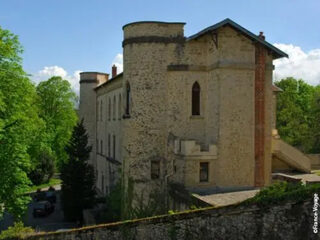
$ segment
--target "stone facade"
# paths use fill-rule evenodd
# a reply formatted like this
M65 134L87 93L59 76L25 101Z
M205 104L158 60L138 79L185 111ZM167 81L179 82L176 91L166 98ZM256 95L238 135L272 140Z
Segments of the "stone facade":
M97 186L103 194L107 194L120 176L121 168L125 193L132 192L141 198L132 201L147 201L153 191L166 192L169 182L176 182L193 191L201 190L253 188L267 185L271 182L272 142L272 131L274 123L274 99L272 83L273 60L287 55L265 41L263 36L256 36L230 20L227 19L188 38L184 36L184 23L142 22L131 23L124 26L123 55L124 72L103 82L98 81L89 83L85 81L86 72L81 74L80 116L84 118L94 149L91 161L96 167L98 181Z
M246 207L238 206L234 206L216 209L209 209L197 210L178 214L130 221L119 223L114 223L94 226L57 233L45 233L27 237L26 239L33 240L77 240L106 239L110 240L117 239L129 240L138 239L170 240L198 239L209 240L213 239L244 240L254 240L259 239L264 240L270 240L274 239L281 240L314 240L319 239L319 233L314 233L312 228L314 223L312 211L313 205L313 199L303 202L291 202L283 204L265 207L252 206Z

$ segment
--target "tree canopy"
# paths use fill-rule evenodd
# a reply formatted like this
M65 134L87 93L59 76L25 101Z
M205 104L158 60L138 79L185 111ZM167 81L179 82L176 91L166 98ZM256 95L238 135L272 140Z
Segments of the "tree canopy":
M294 146L307 153L319 152L320 143L319 139L320 121L320 86L312 86L303 81L292 78L287 78L274 83L284 91L277 95L277 128L282 139Z
M62 162L67 159L65 148L71 136L73 128L77 121L77 116L74 107L76 100L76 94L72 91L70 83L68 81L56 76L51 78L46 81L40 82L36 89L39 100L38 104L39 108L39 114L45 123L44 139L46 139L46 145L51 147L52 153L55 157L57 161L58 167L60 167Z
M36 93L35 88L23 70L21 57L22 49L17 36L6 30L0 28L0 206L4 206L7 210L19 218L26 208L26 204L30 198L22 194L27 190L30 183L27 174L31 166L30 158L28 151L30 145L34 139L34 134L43 123L37 114L37 108L35 103L36 97ZM2 207L0 213L4 208Z
M72 91L69 83L60 77L53 77L46 81L42 82L36 87L22 68L22 59L21 55L23 50L17 36L7 30L0 28L0 217L4 210L12 213L15 217L20 218L25 211L30 198L25 194L32 183L29 179L31 177L33 183L40 183L49 179L52 175L54 170L54 166L67 159L65 148L71 135L72 130L77 120L77 116L74 107L76 96Z

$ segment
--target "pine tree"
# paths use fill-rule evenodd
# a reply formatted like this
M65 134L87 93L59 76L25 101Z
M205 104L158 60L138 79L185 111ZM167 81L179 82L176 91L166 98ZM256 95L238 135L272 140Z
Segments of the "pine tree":
M88 162L89 157L92 147L88 145L88 136L83 125L83 120L74 127L72 136L66 148L67 153L69 158L67 162L62 164L61 178L62 180L62 206L66 220L82 222L83 218L82 212L84 209L93 207L96 193L95 188L95 177L93 167Z

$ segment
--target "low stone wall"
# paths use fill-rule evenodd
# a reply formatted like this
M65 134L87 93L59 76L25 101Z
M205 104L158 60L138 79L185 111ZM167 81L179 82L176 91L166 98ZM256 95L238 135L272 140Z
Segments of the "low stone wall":
M298 203L291 202L283 204L266 207L259 207L255 205L249 206L231 206L217 209L211 208L197 210L176 214L142 219L117 223L93 226L74 230L66 232L41 234L30 236L26 239L33 240L54 240L58 239L67 240L78 240L109 239L107 240L121 239L125 240L129 239L146 240L150 239L155 240L174 239L178 240L187 239L199 239L204 240L209 239L222 240L220 239L237 240L263 239L270 240L275 239L279 240L284 239L288 239L292 240L299 239L307 240L320 239L320 234L314 234L312 229L313 223L313 199L307 201Z

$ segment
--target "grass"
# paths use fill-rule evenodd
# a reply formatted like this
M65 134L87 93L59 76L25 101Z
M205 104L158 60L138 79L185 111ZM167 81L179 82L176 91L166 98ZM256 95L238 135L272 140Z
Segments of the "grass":
M38 189L46 188L52 186L58 185L61 184L61 179L53 178L51 178L48 183L46 183L38 185L31 186L30 191L31 192L33 192L37 190Z

